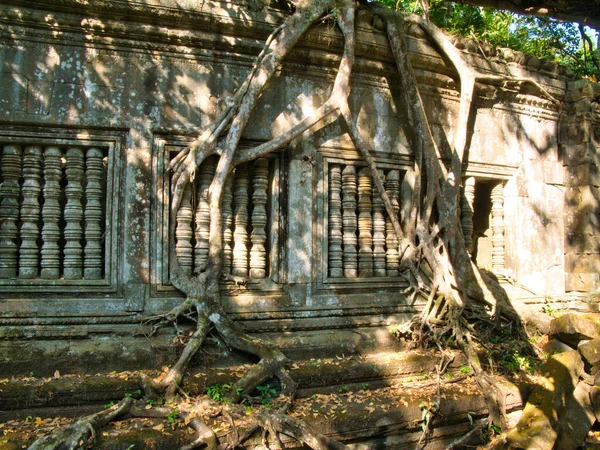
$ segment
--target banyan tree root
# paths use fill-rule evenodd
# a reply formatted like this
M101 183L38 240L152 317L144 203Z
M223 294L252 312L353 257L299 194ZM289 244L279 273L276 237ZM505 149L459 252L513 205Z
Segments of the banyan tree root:
M119 404L112 408L104 411L81 418L71 424L37 440L34 444L29 447L29 450L73 450L90 446L93 442L98 431L112 421L116 420L128 414L133 404L133 398L124 398Z
M376 165L358 128L356 119L349 106L350 82L355 56L355 14L359 4L354 0L295 0L295 11L271 33L244 82L230 98L212 123L184 150L171 161L170 252L170 272L172 285L185 294L186 299L166 314L146 319L154 332L161 327L176 323L180 317L196 320L196 328L177 361L162 379L141 379L146 397L164 396L171 402L178 402L179 386L190 363L212 329L226 345L261 359L232 387L230 401L238 403L268 378L276 377L281 381L284 406L276 412L258 414L255 423L242 434L236 432L232 446L240 445L260 428L271 435L276 446L280 441L279 434L289 435L313 449L342 449L344 445L317 434L303 423L285 414L293 400L295 385L285 370L288 360L278 348L250 337L230 318L222 307L219 286L221 279L233 277L222 272L223 228L221 204L224 188L236 166L265 156L299 138L329 124L339 118L345 122L350 136L369 169L398 239L403 268L408 269L414 296L420 294L427 298L426 308L404 328L422 339L429 335L439 348L442 335L452 335L467 358L486 397L490 413L490 424L504 425L503 397L495 384L483 370L472 341L471 311L484 309L518 323L518 319L500 288L483 277L468 255L457 218L462 166L468 143L468 128L473 111L472 102L476 83L532 83L545 97L553 97L534 81L479 74L468 63L439 29L422 17L399 14L374 3L361 4L383 20L400 75L403 95L414 130L413 210L402 226L391 203ZM258 100L268 87L278 68L309 27L325 17L335 19L344 39L344 48L335 80L328 99L314 112L269 141L250 149L239 149L238 144ZM443 164L430 127L404 41L405 20L417 25L453 68L460 91L460 103L453 141L452 158L448 168ZM208 157L218 157L218 163L209 189L210 221L208 261L193 274L186 274L179 265L176 250L176 218L184 191L192 182L198 168ZM63 442L66 446L89 442L100 427L126 414L146 415L132 404L130 399L124 399L115 409L81 419L72 425L36 442L32 449L53 448L49 442ZM203 445L210 449L217 447L215 435L199 417L181 409L199 437L185 449ZM234 277L235 283L245 283L244 278Z

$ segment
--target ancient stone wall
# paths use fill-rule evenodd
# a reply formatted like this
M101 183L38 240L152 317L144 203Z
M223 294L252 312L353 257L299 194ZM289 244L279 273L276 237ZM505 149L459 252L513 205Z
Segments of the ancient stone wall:
M10 1L0 5L0 181L0 337L13 339L46 338L75 339L134 334L141 317L167 310L182 298L168 281L168 220L170 196L166 164L207 125L246 76L266 37L287 12L272 6L257 8L242 1L228 3L164 0L83 2L71 0ZM253 332L270 333L285 346L280 330L290 330L306 350L331 346L332 339L350 350L387 343L380 328L404 319L418 309L421 299L411 303L401 294L407 282L399 275L396 243L365 166L342 127L336 122L270 156L238 169L225 194L225 270L251 277L247 287L222 284L228 309ZM580 215L581 185L593 192L591 155L595 154L591 109L582 121L523 84L510 83L478 88L461 211L464 230L471 230L480 265L515 279L538 294L595 289L593 282L576 282L571 273L582 272L590 279L598 257L584 258L572 237L592 234L570 232L569 217L576 213L584 228L594 224L598 214ZM361 10L351 101L362 133L384 175L386 187L403 221L411 211L413 133L399 91L398 74L384 34L373 25L373 18ZM264 141L289 128L323 103L332 84L342 47L341 34L329 23L314 26L291 54L261 100L247 128L243 145ZM408 29L407 43L437 140L444 155L451 144L459 97L448 67L416 30ZM206 187L215 163L207 160L200 169L177 214L177 255L188 271L201 268L207 252ZM504 49L480 48L469 40L456 41L468 59L482 71L533 77L558 99L563 100L569 81L563 68ZM590 170L587 181L575 182L569 174L580 175L581 154ZM306 330L329 330L327 339ZM581 101L568 104L583 114Z
M582 80L571 85L565 103L565 116L562 122L560 140L565 169L564 225L565 229L565 256L566 290L593 291L599 289L600 253L600 194L598 189L600 185L600 174L598 170L600 150L600 87Z

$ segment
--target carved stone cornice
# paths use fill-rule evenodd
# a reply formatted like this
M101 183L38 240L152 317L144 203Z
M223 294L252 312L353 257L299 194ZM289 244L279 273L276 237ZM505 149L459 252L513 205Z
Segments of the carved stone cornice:
M280 23L290 13L269 6L254 8L242 1L229 2L226 7L220 2L191 2L183 9L175 0L160 0L142 3L123 0L100 0L92 2L81 0L8 0L0 9L0 39L12 44L30 39L54 42L59 38L61 44L86 45L107 49L131 48L140 51L158 51L171 53L183 58L226 61L250 65L275 25ZM453 38L472 64L483 72L507 75L514 72L510 65L518 64L518 71L532 74L547 89L559 98L564 92L565 76L555 65L526 56L521 57L513 51L485 46L482 57L482 45L463 38ZM355 73L361 81L374 82L373 75L380 78L396 75L394 59L383 31L379 30L367 11L360 11L359 15L356 48L357 59ZM343 49L343 38L335 27L321 23L307 32L287 59L286 66L296 63L306 68L307 63L319 69L328 68L335 70ZM452 77L453 71L445 65L437 52L427 43L418 29L412 25L407 31L407 40L411 61L416 69ZM545 102L537 102L540 108L549 107ZM433 78L425 78L424 83L433 82Z

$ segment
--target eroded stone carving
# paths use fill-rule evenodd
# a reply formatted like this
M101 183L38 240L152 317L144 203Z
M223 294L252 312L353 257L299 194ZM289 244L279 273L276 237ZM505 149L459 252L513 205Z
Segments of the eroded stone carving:
M249 182L248 175L248 166L244 164L236 168L234 184L234 191L233 195L234 199L234 241L232 271L232 275L243 276L248 276L248 250L247 246L248 234L247 228L248 222L248 204L249 200L248 191Z
M505 256L504 225L504 183L500 182L491 190L492 212L492 269L496 272L503 273L505 269Z
M84 278L92 280L103 278L102 237L102 218L103 214L102 209L103 198L102 189L103 165L103 152L97 148L89 148L86 152L86 186L85 191L86 199L86 203L84 215L85 219L85 240L86 242L84 252Z
M471 254L473 243L472 239L473 227L474 198L475 196L475 177L466 177L463 182L463 187L460 206L461 212L461 226L467 251Z
M267 205L268 167L268 162L265 158L260 158L253 163L254 172L252 183L253 188L252 199L252 216L251 218L252 230L250 238L251 242L250 257L250 278L265 278L267 265L266 262L267 258L265 245L267 240L266 230L267 220L266 203Z
M343 260L344 276L347 278L356 278L358 275L358 264L357 251L356 247L358 242L356 234L357 228L356 202L357 184L356 171L355 167L351 165L347 165L343 170L342 175L342 210L343 232Z
M83 230L82 226L83 212L82 200L83 196L84 154L82 149L77 147L72 147L67 149L66 154L66 173L67 185L65 189L65 193L67 201L64 212L64 216L66 223L64 231L64 236L66 243L64 249L64 279L80 279L83 275L83 263L82 244Z
M342 205L341 194L341 166L337 165L332 165L329 174L329 228L328 232L329 242L329 252L328 256L329 270L330 277L344 277L343 264L343 255L342 244L343 240L342 233L342 213L341 209Z
M60 226L61 210L60 204L61 194L60 182L62 177L62 150L58 147L51 146L44 149L44 187L43 191L44 199L44 203L42 213L43 226L42 231L42 237L43 245L41 251L41 277L45 279L58 279L60 276L60 250L59 241L61 234Z
M39 198L41 191L42 151L41 146L35 145L26 146L23 153L23 183L21 191L23 197L20 210L21 227L20 231L21 243L19 251L19 278L36 278L38 275L38 270L39 256L40 252L37 241L40 234L39 224L40 216L40 207Z
M20 189L19 182L21 171L21 157L22 151L20 147L15 145L4 145L2 153L2 165L1 170L3 182L0 188L0 216L3 220L0 224L0 277L5 278L11 278L16 277L18 264L18 250L17 246L18 232L17 223L19 216L19 199Z

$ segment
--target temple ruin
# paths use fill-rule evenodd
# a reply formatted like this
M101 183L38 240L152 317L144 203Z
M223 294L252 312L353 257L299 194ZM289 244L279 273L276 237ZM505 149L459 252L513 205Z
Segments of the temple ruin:
M148 341L140 332L141 319L171 309L183 296L171 285L169 273L169 208L171 199L168 164L217 113L244 78L270 32L289 13L275 0L259 6L254 1L112 0L93 2L74 0L6 0L0 6L0 360L4 376L23 373L33 366L41 373L146 367L173 360L173 350L165 350L175 331L166 331ZM426 300L406 291L398 240L366 165L340 122L335 121L265 158L256 159L237 168L223 195L224 272L250 279L245 285L225 280L221 287L227 310L250 334L275 341L287 353L297 355L353 354L398 347L388 327L407 320ZM518 301L540 305L549 296L574 308L585 309L600 285L600 176L598 169L600 142L600 85L575 79L565 67L517 52L456 37L455 44L480 72L533 78L553 99L518 81L477 86L459 215L467 247L479 266L492 272ZM381 27L369 12L359 11L355 70L352 77L351 106L402 225L411 214L414 182L413 133L399 90L399 74ZM336 25L327 21L310 29L283 64L245 130L243 146L256 145L291 127L326 101L344 44ZM414 26L405 38L442 159L448 151L459 95L447 64ZM180 266L189 274L202 269L208 254L208 188L217 164L210 158L196 172L193 185L186 188L176 219L176 249Z

